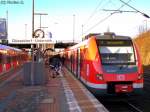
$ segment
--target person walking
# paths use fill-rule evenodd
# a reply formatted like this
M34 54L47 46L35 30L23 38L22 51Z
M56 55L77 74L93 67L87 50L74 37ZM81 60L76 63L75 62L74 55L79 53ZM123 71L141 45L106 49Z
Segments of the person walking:
M52 77L55 78L57 74L58 75L59 75L61 68L61 64L62 66L60 56L59 55L55 55L49 59L49 64L51 68L52 72Z

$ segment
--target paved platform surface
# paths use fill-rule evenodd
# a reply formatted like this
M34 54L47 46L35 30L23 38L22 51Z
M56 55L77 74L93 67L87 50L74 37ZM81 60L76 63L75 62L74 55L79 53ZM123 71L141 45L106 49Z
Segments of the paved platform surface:
M72 77L71 73L64 67L63 66L61 75L57 76L56 78L52 78L51 75L51 71L50 73L49 68L45 68L45 69L47 76L47 82L45 85L27 86L24 85L22 79L23 78L21 74L21 69L19 70L15 73L13 74L17 74L15 79L11 82L9 82L8 86L5 86L4 89L1 89L3 94L0 97L0 112L108 112L108 110L90 93L73 75Z
M62 74L56 78L53 78L49 77L49 80L47 86L49 97L45 99L41 102L40 108L41 112L107 112L107 111L103 106L103 105L98 102L93 95L91 95L87 89L73 76L72 77L71 73L65 68L62 69Z

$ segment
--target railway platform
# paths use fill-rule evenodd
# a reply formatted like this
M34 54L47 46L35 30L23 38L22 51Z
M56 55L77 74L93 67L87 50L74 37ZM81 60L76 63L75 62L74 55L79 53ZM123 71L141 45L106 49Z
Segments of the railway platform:
M46 73L48 78L47 83L44 85L25 86L22 82L22 69L20 69L15 73L14 73L16 77L12 82L9 82L9 85L3 89L3 95L0 96L0 104L1 104L0 108L0 112L108 112L108 111L91 93L80 83L78 79L77 79L73 76L71 74L64 66L62 69L62 73L58 76L56 78L52 78L50 74L49 68L45 68Z

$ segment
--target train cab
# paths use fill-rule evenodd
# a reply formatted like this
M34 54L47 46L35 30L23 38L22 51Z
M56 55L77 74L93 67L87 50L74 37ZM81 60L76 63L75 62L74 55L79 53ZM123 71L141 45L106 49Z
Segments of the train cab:
M87 36L86 37L82 42L71 47L65 50L64 53L66 57L65 64L70 71L80 80L82 81L85 86L90 89L93 93L97 94L106 93L112 94L121 93L131 93L137 91L141 91L143 88L143 72L142 65L138 49L130 37L126 36L115 35L115 33L112 33L108 32L110 33L98 34L91 34Z

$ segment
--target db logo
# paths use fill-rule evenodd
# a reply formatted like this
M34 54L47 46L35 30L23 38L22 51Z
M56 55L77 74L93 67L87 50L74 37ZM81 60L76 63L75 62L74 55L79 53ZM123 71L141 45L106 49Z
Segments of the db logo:
M125 75L117 75L117 80L125 80Z

